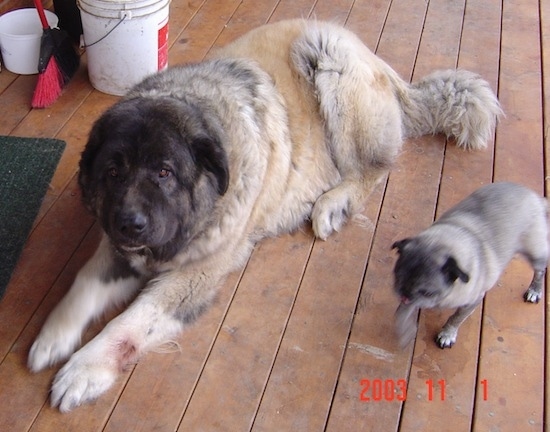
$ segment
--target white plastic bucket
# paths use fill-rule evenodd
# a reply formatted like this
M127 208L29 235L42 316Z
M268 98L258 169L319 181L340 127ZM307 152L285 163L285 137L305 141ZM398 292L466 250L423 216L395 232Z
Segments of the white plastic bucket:
M6 13L0 17L0 46L3 62L5 66L9 71L19 74L37 74L41 40L43 29L36 9L32 8L24 8L11 11ZM53 13L49 11L45 11L48 22L50 27L55 28L58 22L58 17Z
M168 61L168 21L170 0L78 0L77 4L80 10L83 28L83 40L86 47L89 79L96 89L109 94L122 95L146 76L166 68Z

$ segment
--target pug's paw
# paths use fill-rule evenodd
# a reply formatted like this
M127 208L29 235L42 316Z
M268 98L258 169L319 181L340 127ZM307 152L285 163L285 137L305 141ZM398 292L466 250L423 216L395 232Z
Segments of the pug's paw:
M539 303L542 297L542 293L538 290L533 287L529 287L529 289L524 293L523 297L525 302L534 303Z
M450 348L456 343L457 337L457 330L452 328L445 328L437 335L436 340L437 345L442 349L446 348Z

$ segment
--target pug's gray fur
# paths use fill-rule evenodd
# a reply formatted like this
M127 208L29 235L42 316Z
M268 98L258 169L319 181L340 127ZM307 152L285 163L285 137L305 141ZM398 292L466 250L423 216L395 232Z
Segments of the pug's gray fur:
M547 202L532 190L514 183L503 182L484 186L448 211L436 222L417 236L396 242L392 247L397 248L399 256L394 269L395 283L394 288L402 300L396 312L396 329L401 345L406 346L415 336L417 328L417 313L420 308L457 308L437 336L436 341L441 348L451 347L456 341L459 327L481 302L487 291L493 287L514 255L521 254L533 267L534 275L529 287L524 294L524 301L537 304L542 296L543 283L548 260Z

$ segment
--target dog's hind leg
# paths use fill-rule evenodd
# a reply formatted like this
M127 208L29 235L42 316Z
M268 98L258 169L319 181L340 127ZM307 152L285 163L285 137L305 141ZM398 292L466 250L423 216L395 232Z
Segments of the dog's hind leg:
M384 120L380 119L380 123L370 128L358 118L353 124L340 120L335 112L332 118L326 124L330 150L334 163L340 174L341 182L320 196L314 205L311 217L314 232L320 239L325 239L333 232L339 230L349 217L361 211L366 201L377 184L384 179L392 165L401 141L400 127L397 116L388 115ZM358 109L366 119L374 114ZM352 102L345 110L353 110Z
M534 271L533 278L528 288L523 295L524 301L532 303L538 303L542 297L543 286L549 257L548 232L547 223L545 215L545 201L541 210L541 216L533 218L532 225L529 231L523 238L523 248L521 252L531 265Z
M542 270L535 270L534 275L529 287L525 292L523 297L524 297L525 302L537 303L541 300L542 296L542 290L545 276L546 272L546 269Z
M475 309L481 302L481 300L475 303L457 308L455 312L448 320L436 338L436 342L439 347L443 349L452 347L456 341L459 328L466 319L472 314Z
M384 177L393 163L402 144L401 110L395 95L391 81L386 74L387 70L356 36L345 30L324 25L309 27L293 45L291 55L294 66L299 74L311 85L312 92L316 95L320 114L324 122L327 146L336 167L340 174L341 182L323 194L314 205L311 218L314 231L318 237L325 239L344 224L348 217L360 211L366 200L374 188Z

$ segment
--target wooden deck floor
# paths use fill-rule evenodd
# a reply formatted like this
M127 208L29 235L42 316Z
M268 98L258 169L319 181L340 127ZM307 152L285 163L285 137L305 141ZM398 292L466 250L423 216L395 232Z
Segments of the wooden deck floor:
M309 226L292 235L260 243L243 273L232 275L221 289L215 305L179 341L181 352L149 354L123 375L114 388L96 402L64 415L49 407L47 389L57 368L31 375L25 366L28 349L48 313L68 288L77 270L90 255L98 240L98 229L81 205L75 178L77 163L91 124L116 98L91 89L84 66L54 106L45 110L30 110L29 105L37 76L17 76L4 70L0 74L0 135L58 137L68 144L4 300L0 301L0 431L321 431L541 431L548 422L548 296L537 306L524 304L520 296L530 280L530 268L515 259L495 289L462 328L456 347L442 351L431 340L450 311L422 312L416 344L399 351L392 334L393 314L398 302L392 291L393 241L415 233L430 224L434 217L482 184L499 180L515 180L543 193L547 188L546 136L548 129L550 78L542 72L550 70L550 2L546 0L191 0L172 0L170 12L170 64L200 60L212 46L223 44L260 23L295 17L315 17L347 25L406 79L416 80L433 69L461 67L481 73L497 91L506 113L488 150L468 153L436 136L408 142L387 182L374 192L363 214L326 242L314 241Z

